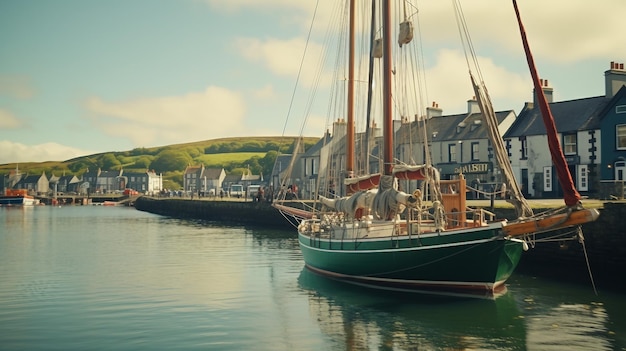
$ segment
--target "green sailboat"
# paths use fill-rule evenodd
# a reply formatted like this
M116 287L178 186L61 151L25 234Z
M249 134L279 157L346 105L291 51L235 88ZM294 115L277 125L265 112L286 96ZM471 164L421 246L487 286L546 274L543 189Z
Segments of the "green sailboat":
M344 182L346 197L319 196L319 205L315 211L290 210L286 205L275 204L280 211L300 218L298 229L298 239L306 267L315 273L355 284L388 289L494 297L504 290L506 281L514 271L524 251L528 249L527 237L538 232L579 225L597 219L597 210L583 210L579 203L567 206L566 212L549 216L534 216L514 178L505 148L497 128L497 121L482 80L470 76L493 147L496 158L503 172L509 200L515 205L519 217L516 221L496 220L493 214L483 209L469 208L466 204L466 181L462 173L452 180L441 180L438 171L426 156L422 165L409 165L397 162L394 153L393 107L401 94L392 94L392 78L396 73L392 60L391 9L390 0L381 0L382 30L382 103L383 126L382 165L380 173L354 177L354 122L353 113L354 76L349 69L347 93L346 169ZM402 48L410 44L413 26L406 18L400 25L398 42ZM349 64L353 64L354 27L351 19L349 46ZM401 180L418 186L409 194L399 189L398 185ZM350 17L354 17L356 1L352 0L349 6Z

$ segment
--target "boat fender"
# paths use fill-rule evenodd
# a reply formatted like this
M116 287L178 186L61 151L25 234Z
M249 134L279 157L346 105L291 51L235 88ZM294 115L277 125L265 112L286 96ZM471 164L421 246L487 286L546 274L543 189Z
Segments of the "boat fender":
M524 240L513 238L509 239L509 240L522 243L522 246L524 251L528 251L529 249L528 243Z

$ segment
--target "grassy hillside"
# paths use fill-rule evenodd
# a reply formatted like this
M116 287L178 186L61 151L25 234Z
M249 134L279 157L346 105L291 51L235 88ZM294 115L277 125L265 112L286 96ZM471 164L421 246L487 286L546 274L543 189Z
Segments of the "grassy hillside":
M164 175L164 187L176 189L182 185L182 174L187 165L198 165L203 164L207 167L224 168L228 174L241 174L244 170L249 168L253 174L270 175L276 156L280 153L292 154L297 137L238 137L236 138L224 138L180 144L148 148L137 148L129 151L101 153L76 158L64 161L34 162L0 164L0 175L5 175L18 166L22 173L35 174L57 175L70 174L81 176L90 169L137 171L153 170ZM318 141L318 138L304 138L304 148L307 149Z

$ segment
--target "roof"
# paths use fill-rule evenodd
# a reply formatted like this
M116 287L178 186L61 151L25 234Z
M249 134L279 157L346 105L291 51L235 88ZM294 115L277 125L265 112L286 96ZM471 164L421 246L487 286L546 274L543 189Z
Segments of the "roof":
M602 117L605 115L605 109L618 95L626 93L623 88L612 98L601 96L549 103L549 106L553 116L557 132L564 133L595 129L599 128ZM540 110L537 106L530 109L524 109L513 124L505 134L503 138L511 138L523 136L538 135L546 135L546 130Z
M323 147L323 146L328 144L332 138L330 135L330 133L326 132L324 136L317 141L314 145L307 150L306 151L301 157L309 157L318 156L320 155L320 151Z
M225 183L231 183L238 182L241 180L241 176L237 174L227 174L224 180Z
M203 176L204 176L209 179L219 179L222 172L224 172L224 169L222 168L205 168L204 171Z
M275 161L273 171L272 169L272 174L279 174L285 171L288 167L291 161L292 155L290 154L280 154L282 155L278 155Z
M66 175L59 177L58 183L75 183L79 182L79 179L74 175Z
M489 137L487 131L482 113L473 113L471 114L461 114L433 117L428 119L427 126L429 133L429 138L432 138L431 141L451 141L477 139L484 139ZM506 117L515 112L511 110L495 112L496 117L498 124L502 124Z
M121 171L112 171L108 170L110 171L101 171L101 173L97 176L100 178L113 178L117 177L121 175Z
M184 174L200 173L203 167L203 165L199 165L201 166L188 166L185 170Z
M17 183L22 184L31 184L38 183L38 182L42 177L46 178L42 175L28 175L24 177Z

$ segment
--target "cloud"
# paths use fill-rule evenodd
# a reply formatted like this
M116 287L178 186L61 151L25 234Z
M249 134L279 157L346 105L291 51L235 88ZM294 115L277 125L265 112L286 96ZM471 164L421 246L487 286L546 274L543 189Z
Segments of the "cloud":
M246 133L244 119L246 108L246 104L241 94L219 87L211 86L202 92L195 92L182 96L147 98L124 102L106 102L97 97L92 97L86 101L85 106L92 114L95 126L110 136L126 138L132 141L135 146L158 145L163 145L209 139L235 135L241 135Z
M93 154L93 151L78 149L52 142L34 145L29 145L8 141L0 141L0 164L27 162L63 161L76 157L86 155Z
M263 87L252 92L253 97L257 99L263 99L263 100L276 98L276 91L275 91L273 86L271 85L267 85Z
M619 0L607 0L602 2L601 6L591 6L585 1L576 2L561 0L547 2L540 0L519 1L518 6L534 56L549 61L559 63L567 63L593 59L612 57L618 59L626 54L624 46L615 44L623 41L622 37L626 27L623 20L623 15L626 11L626 2ZM474 0L464 4L462 10L473 41L476 47L489 47L501 54L506 53L518 56L522 54L521 39L515 13L510 1ZM459 42L457 28L453 15L452 6L446 2L436 1L422 4L419 15L423 38L438 41L444 40L454 44Z
M445 113L460 113L466 110L466 101L472 98L474 94L465 58L462 52L451 50L442 50L437 54L436 65L427 70L426 75L430 79L428 83L430 100L436 101ZM497 109L514 109L519 107L510 103L522 103L521 99L527 96L527 101L532 98L530 78L510 71L505 68L494 63L492 59L484 57L478 57L482 75L488 88L492 101L499 101L500 106L493 106Z
M3 109L0 109L0 128L3 129L15 129L21 127L23 124L20 120L15 117L11 112Z
M282 0L266 0L262 1L254 0L205 0L205 2L215 9L224 11L233 12L244 10L259 9L273 12L277 10L290 11L295 9L307 13L312 13L315 6L314 2L304 1Z
M300 82L308 86L313 85L315 81L319 79L319 68L316 64L322 54L323 50L322 46L314 42L310 42L306 50L307 52L304 63L302 59L306 43L303 38L294 38L286 40L282 40L273 38L262 40L254 38L238 38L235 44L236 48L242 55L242 56L250 61L259 63L268 68L271 72L284 77L295 77L300 75Z

